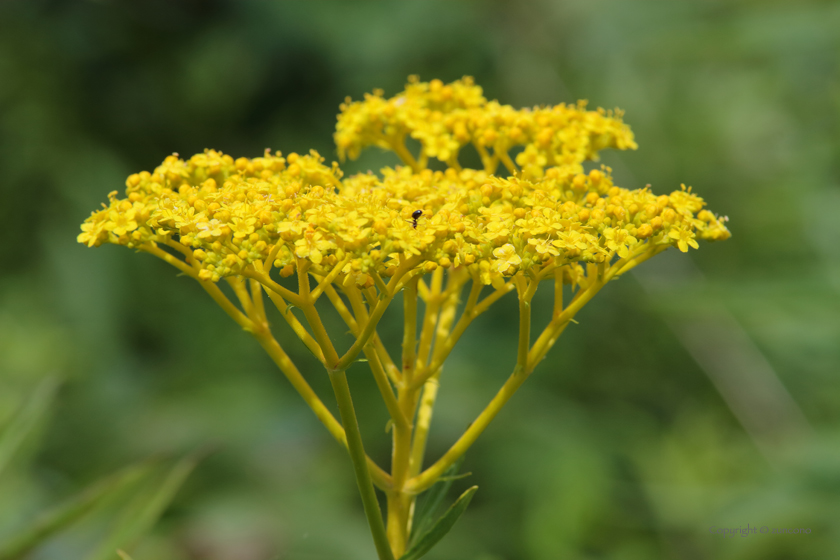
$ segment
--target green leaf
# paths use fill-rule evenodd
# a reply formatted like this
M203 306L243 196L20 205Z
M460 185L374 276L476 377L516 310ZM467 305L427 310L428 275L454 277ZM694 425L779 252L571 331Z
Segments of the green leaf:
M463 493L458 499L424 535L399 559L402 560L417 560L421 558L426 554L451 530L455 523L465 511L479 486L473 486Z
M30 525L0 547L0 560L16 560L21 558L55 534L71 525L101 504L107 498L120 492L149 474L155 464L155 460L147 460L125 468L110 476L96 482L62 504L42 514Z
M15 454L19 450L29 434L37 428L47 416L51 404L54 398L59 382L57 377L48 377L40 383L26 402L12 417L0 433L0 475L11 462Z
M418 506L415 513L409 544L412 545L418 540L419 536L425 534L433 524L444 500L452 485L453 478L458 472L464 460L463 454L424 495L421 502Z
M117 549L122 550L131 549L144 534L149 531L172 500L183 483L195 467L204 453L192 454L178 461L166 474L158 484L156 488L138 492L136 498L125 508L106 539L96 552L90 558L94 560L112 560Z
M441 481L447 481L449 482L466 478L472 475L474 473L470 472L466 472L468 473L464 473L457 475L447 476L443 476L438 480Z

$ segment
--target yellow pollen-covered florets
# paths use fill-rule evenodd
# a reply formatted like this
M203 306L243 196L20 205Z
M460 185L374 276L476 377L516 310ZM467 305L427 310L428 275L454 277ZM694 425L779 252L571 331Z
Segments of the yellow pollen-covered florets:
M124 199L116 192L82 224L78 241L88 246L115 243L155 255L197 281L229 316L258 341L334 437L349 450L380 559L406 557L416 496L442 479L545 356L584 305L613 280L672 245L685 253L700 241L728 239L726 220L705 209L703 200L684 185L669 194L656 195L647 187L631 191L614 184L610 168L589 166L603 148L636 149L632 134L618 111L587 110L584 102L520 110L487 99L469 77L448 84L411 78L403 92L387 100L381 91L342 104L335 135L339 158L356 158L364 147L375 145L394 151L404 164L345 178L336 163L327 166L318 153L270 153L252 159L232 157L209 149L186 160L169 155L157 169L128 176ZM477 418L441 458L422 471L426 439L444 362L468 326L498 300L515 290L519 304L519 329L513 373ZM345 372L363 353L388 411L394 448L390 475L365 454ZM327 370L338 404L341 423L331 414L273 335L264 294L298 338ZM398 296L403 302L402 358L395 362L376 330L385 312ZM316 305L320 298L329 300L355 340L345 351L333 342ZM555 291L550 317L541 332L532 330L532 301L543 280ZM463 168L459 159L465 149L476 150L482 169ZM373 484L387 492L388 528L382 521ZM444 162L446 170L428 169L430 157ZM278 280L297 275L297 291ZM232 298L215 284L224 278ZM418 303L424 301L424 319L418 320ZM465 505L474 486L458 500Z
M359 102L343 104L335 136L340 156L356 157L363 146L377 144L405 151L402 141L407 135L421 141L420 155L403 154L410 165L344 178L336 163L328 167L315 151L305 155L266 152L261 158L235 158L210 150L186 160L171 155L154 171L131 175L126 182L126 199L110 193L108 204L87 219L77 240L89 246L111 243L135 248L168 246L182 251L204 280L242 274L252 266L274 266L287 276L304 260L312 273L324 276L335 269L362 285L372 281L371 274L388 276L401 261L417 256L417 270L468 266L486 283L517 274L535 275L546 269L632 258L645 251L674 245L682 251L697 247L697 239L720 240L730 236L722 220L703 208L704 201L684 186L668 195L654 195L649 189L629 190L614 185L607 166L584 173L582 164L604 147L635 148L631 132L617 114L585 110L585 104L520 110L485 100L480 89L468 78L449 84L411 80L403 93L386 100L379 91ZM493 174L494 169L462 169L457 162L458 151L470 142L488 159L509 160L506 150L517 145L525 148L515 159L523 168L507 179ZM436 157L451 164L445 172L425 169L427 158Z
M560 104L555 106L519 109L484 99L482 89L467 77L444 86L438 79L425 84L412 77L403 92L385 100L381 91L376 91L360 102L346 101L341 107L335 135L339 157L355 159L363 148L374 145L397 152L414 168L422 167L429 158L435 158L457 168L459 151L471 144L478 151L486 171L492 173L500 163L513 172L515 166L508 153L512 148L525 147L515 158L525 178L540 178L547 167L553 167L563 175L581 173L583 161L596 159L598 151L605 148L636 149L632 131L621 121L621 111L587 110L585 101L572 105ZM408 138L418 141L421 146L419 158L410 158L404 142Z

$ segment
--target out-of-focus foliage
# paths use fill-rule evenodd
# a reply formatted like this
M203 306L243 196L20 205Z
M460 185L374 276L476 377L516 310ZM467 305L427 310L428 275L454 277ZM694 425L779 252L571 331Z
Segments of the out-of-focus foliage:
M129 172L151 168L168 153L191 154L212 146L232 155L258 156L266 148L334 154L332 118L347 93L356 99L377 86L396 94L408 74L447 81L472 74L488 96L520 106L589 100L593 106L623 107L641 149L604 155L620 185L636 189L638 176L663 192L686 182L701 191L711 207L730 215L733 239L690 255L670 255L672 267L646 269L612 284L586 309L470 453L464 468L479 474L453 484L458 494L474 483L483 487L464 517L430 557L445 559L664 558L819 559L840 557L840 378L840 9L837 3L728 1L662 2L566 1L445 3L72 2L10 1L0 4L0 420L4 425L41 379L58 372L64 379L39 444L23 450L31 459L11 463L0 485L0 537L106 474L158 451L182 452L212 442L220 448L193 473L152 534L130 554L135 559L369 558L374 556L347 459L255 345L191 282L176 278L166 264L119 250L90 251L75 242L78 224L109 190L121 188ZM513 297L472 326L445 370L429 455L440 455L501 385L515 359ZM364 434L383 430L386 421L374 384L348 371ZM83 529L62 534L36 553L42 559L76 558L107 523L93 518ZM751 534L743 539L711 534L709 528L747 525L812 529L808 535ZM290 353L329 403L328 380L305 350L289 336ZM397 162L374 150L344 167L351 172ZM768 394L789 394L804 416L777 410ZM746 332L712 345L709 332ZM369 449L381 464L389 463L385 447Z
M89 558L106 560L112 558L118 547L132 547L156 522L196 464L201 455L194 454L179 461L163 473L161 457L153 458L133 464L97 481L76 494L28 519L22 518L0 541L0 560L17 560L28 557L31 552L40 548L56 534L76 528L80 522L95 513L113 519L105 524L107 529L92 539L87 551L77 550L71 553ZM47 421L58 385L58 378L48 377L38 384L33 393L0 427L0 487L10 488L19 481L14 477L3 476L4 467L13 464L26 468L32 460L33 453L26 453Z

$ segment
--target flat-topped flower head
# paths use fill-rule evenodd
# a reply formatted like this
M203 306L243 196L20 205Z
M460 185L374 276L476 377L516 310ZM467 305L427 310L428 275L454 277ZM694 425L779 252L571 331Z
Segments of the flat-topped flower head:
M410 165L344 178L335 163L328 167L314 150L308 155L268 153L254 159L236 158L211 150L184 160L169 155L155 171L130 175L124 199L111 192L108 205L85 221L78 241L92 247L106 242L133 247L174 244L189 248L202 279L219 280L270 260L287 274L305 260L316 274L327 274L338 263L362 283L372 281L369 275L389 275L403 258L420 257L415 267L428 269L431 265L472 267L486 284L498 276L535 275L550 268L627 259L670 244L684 251L698 247L697 239L718 240L730 236L722 220L704 209L704 201L684 186L668 195L654 195L649 189L629 190L614 185L607 167L583 173L582 164L604 147L635 148L630 129L614 114L585 110L583 104L519 110L484 100L480 88L469 77L444 86L439 80L426 83L411 79L405 91L386 101L378 91L361 102L343 104L336 131L339 154L355 157L363 146L377 143L403 152L406 134L421 140L420 156L407 155ZM524 167L505 179L489 170L462 169L457 160L458 151L470 142L480 149L493 145L495 159L510 160L506 151L517 144L526 147L515 159ZM428 157L441 157L444 144L450 169L435 172L424 168ZM415 224L413 214L419 210L424 218Z
M82 224L78 241L90 247L110 243L154 254L197 281L231 318L258 341L338 442L349 449L379 558L403 558L408 545L416 496L436 483L450 469L544 357L583 306L615 278L671 246L685 253L700 242L728 239L727 221L704 208L704 201L684 185L669 194L654 194L649 187L632 190L615 185L609 167L583 166L605 148L633 149L637 147L620 111L587 110L585 102L519 110L487 99L469 77L449 84L410 78L404 91L389 99L380 91L342 104L335 135L339 159L358 157L363 148L374 145L394 151L404 164L348 177L313 151L305 155L265 152L261 157L236 159L211 149L186 159L169 155L157 169L128 176L124 197L116 192ZM519 328L515 367L505 384L449 451L423 471L425 444L444 362L470 323L499 299L515 290L519 306ZM390 474L365 455L345 371L363 352L390 416L394 450ZM274 337L263 295L329 374L342 418L336 420ZM402 359L395 362L376 330L380 320L398 295L404 301ZM331 339L315 305L323 296L332 304L355 341L342 353ZM531 329L532 300L542 282L553 284L554 298L549 321L539 334ZM482 169L463 168L459 159L466 148L477 151ZM389 523L383 524L373 484L386 491ZM297 274L296 291L278 280ZM445 170L428 169L431 157L445 163ZM425 300L423 320L418 320L418 299ZM227 295L216 283L222 280L230 287ZM412 152L405 140L420 144Z

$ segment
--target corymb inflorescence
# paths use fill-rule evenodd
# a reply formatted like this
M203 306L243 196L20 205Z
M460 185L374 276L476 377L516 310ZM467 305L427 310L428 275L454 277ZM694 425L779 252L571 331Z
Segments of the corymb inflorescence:
M648 188L629 190L614 184L609 167L583 169L603 148L637 149L632 134L619 111L587 110L585 102L519 110L487 99L469 77L447 84L410 79L404 91L388 99L380 91L341 105L335 136L339 159L356 158L365 147L375 146L395 152L404 165L345 178L336 162L328 166L314 150L304 155L265 152L260 158L236 158L211 150L184 160L170 155L154 170L129 176L124 197L112 191L107 202L84 222L78 241L92 247L108 243L127 246L162 258L198 282L229 315L258 340L336 439L349 449L380 558L399 557L425 537L412 535L414 498L437 481L457 461L546 354L580 308L608 282L671 246L685 252L703 240L723 240L730 236L723 219L704 208L704 201L686 186L658 196ZM520 304L517 360L510 379L447 453L423 470L423 456L443 363L469 324L499 298L516 290ZM363 352L393 422L393 453L390 473L365 456L344 371ZM263 294L275 305L290 328L323 364L331 378L341 414L340 423L316 395L275 338L264 307ZM405 321L401 360L395 361L375 330L386 309L401 294ZM337 310L356 340L340 352L324 327L315 304L324 295ZM553 317L539 334L531 334L530 302L543 280L555 291ZM388 501L387 527L383 523L371 483L385 491ZM458 156L473 149L482 168L463 168ZM279 279L297 274L296 290ZM418 298L426 303L418 330ZM304 322L288 310L292 305L303 310ZM218 287L220 280L231 287L227 294Z

